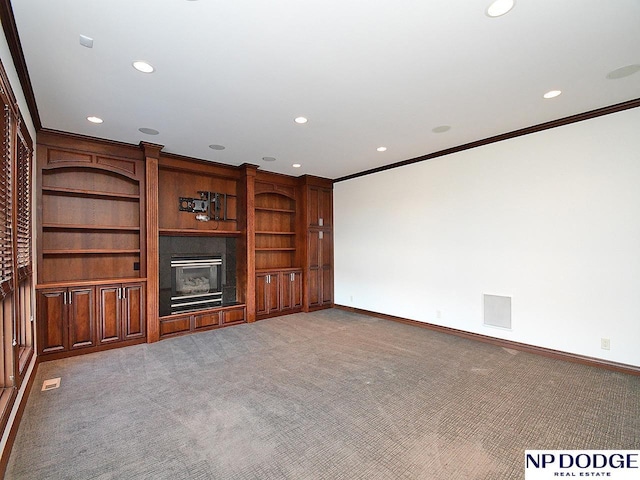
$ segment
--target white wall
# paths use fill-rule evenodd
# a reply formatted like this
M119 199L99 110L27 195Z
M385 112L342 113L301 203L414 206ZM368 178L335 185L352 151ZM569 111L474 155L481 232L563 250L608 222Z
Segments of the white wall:
M613 114L338 183L334 185L335 245L335 303L534 345L632 365L640 366L640 108ZM483 326L483 298L484 294L512 296L512 330ZM610 339L611 351L601 350L602 337Z

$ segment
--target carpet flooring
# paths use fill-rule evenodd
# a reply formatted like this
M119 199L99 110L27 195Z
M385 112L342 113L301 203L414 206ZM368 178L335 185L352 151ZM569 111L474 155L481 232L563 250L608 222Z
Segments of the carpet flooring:
M334 309L283 317L41 364L20 426L6 472L6 479L328 479L337 480L370 479L520 479L524 477L524 449L640 449L640 377L622 374L502 348L416 327ZM43 380L61 376L61 388L40 392Z

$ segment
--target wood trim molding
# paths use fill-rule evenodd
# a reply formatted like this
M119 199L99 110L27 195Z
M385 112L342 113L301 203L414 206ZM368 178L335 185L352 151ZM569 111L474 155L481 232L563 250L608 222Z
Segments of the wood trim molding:
M630 109L640 107L640 98L566 117L559 119L501 134L454 147L402 161L378 167L353 174L334 179L334 183L352 179L376 173L429 160L493 143L558 127Z
M385 314L357 308L340 305L334 307L342 310L415 326L431 330L481 342L556 359L562 360L605 369L628 374L636 376L640 376L640 366L629 365L561 351L488 336L433 324Z
M13 61L27 104L32 120L37 131L41 129L42 126L36 102L34 93L20 41L11 4L11 0L0 0L0 15L5 37L6 38Z
M145 227L146 231L146 270L145 275L147 279L146 288L146 316L147 342L151 343L159 341L160 335L159 306L159 211L158 206L159 172L159 158L162 146L145 142L141 142L140 146L143 150L145 155L146 181L145 187L146 217Z

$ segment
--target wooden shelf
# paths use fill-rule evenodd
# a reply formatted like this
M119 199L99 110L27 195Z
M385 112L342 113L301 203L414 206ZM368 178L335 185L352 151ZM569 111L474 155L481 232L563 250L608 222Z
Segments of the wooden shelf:
M256 205L255 210L258 211L272 212L283 213L291 213L291 214L295 213L295 210L291 209L276 208L266 207L257 207Z
M255 231L256 235L276 235L295 236L296 232L273 231L272 231Z
M288 251L294 251L297 249L294 247L264 247L262 248L255 248L256 253L257 252L269 252Z
M138 254L140 253L140 249L66 249L64 250L43 250L42 254L46 256L61 255L115 255Z
M205 230L185 229L181 229L159 228L159 235L172 236L201 236L205 237L212 236L217 236L238 237L242 235L242 232L238 230Z
M94 198L116 200L135 201L139 201L140 196L136 194L132 194L111 192L106 192L76 189L60 187L42 187L42 192L46 194L54 194L87 198Z
M135 283L146 282L147 278L145 277L121 277L119 278L83 280L78 280L60 281L48 282L37 284L35 288L39 290L52 288L56 288L72 286L77 287L103 285L116 284Z
M95 231L111 231L134 232L139 232L141 228L134 226L117 226L95 225L91 225L87 224L83 225L77 224L63 224L43 223L42 225L44 230L59 230L63 231L70 230Z

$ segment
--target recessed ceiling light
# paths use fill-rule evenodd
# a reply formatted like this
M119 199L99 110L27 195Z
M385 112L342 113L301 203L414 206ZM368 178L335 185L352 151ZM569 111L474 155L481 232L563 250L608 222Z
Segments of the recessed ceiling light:
M132 64L135 69L143 73L151 73L154 71L154 67L148 63L144 61L134 61Z
M149 135L157 135L160 133L157 130L150 128L143 127L138 129L140 132Z
M83 46L87 47L88 48L92 48L93 46L93 42L94 42L93 38L89 37L85 35L80 35L79 38L79 43Z
M100 124L104 122L103 121L101 118L94 116L88 116L87 119L88 121L96 124Z
M274 157L264 156L266 157L262 157L262 160L267 162L271 162L276 161L276 158Z
M444 133L450 130L451 128L451 126L446 125L442 125L432 129L432 132L435 133Z
M515 0L496 0L490 4L486 11L486 15L493 18L498 17L504 15L514 8L515 4Z
M387 147L381 146L376 149L379 152L383 152L387 150Z
M294 168L300 168L301 166L301 164L296 163L291 166Z
M224 150L226 147L222 145L214 144L210 145L209 144L209 149L210 148L214 150Z
M552 90L547 92L542 96L546 99L549 99L554 98L558 96L562 93L560 90Z
M640 64L632 64L614 70L608 73L606 76L607 79L618 79L630 76L640 71Z
M308 122L308 119L305 117L299 116L301 117L296 117L294 120L294 122L300 124L304 124Z

